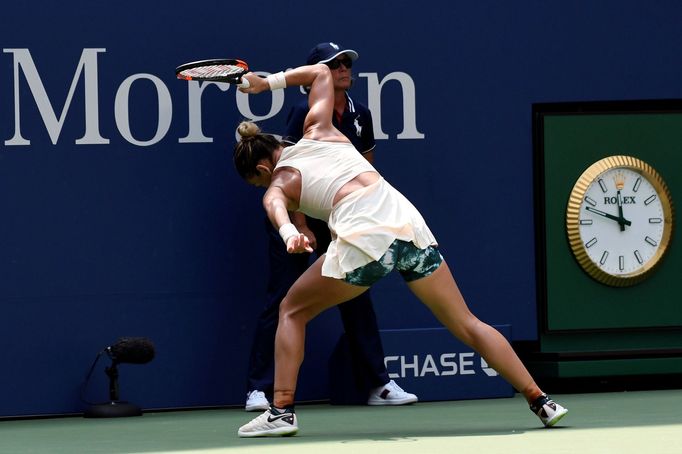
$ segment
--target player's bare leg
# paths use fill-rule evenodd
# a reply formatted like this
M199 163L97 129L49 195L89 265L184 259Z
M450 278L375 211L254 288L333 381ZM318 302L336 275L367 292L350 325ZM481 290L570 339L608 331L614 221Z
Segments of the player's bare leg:
M324 310L349 300L366 291L368 287L361 287L348 284L343 281L321 276L321 266L325 256L318 259L295 283L280 304L279 319L275 342L275 373L273 405L265 412L240 428L238 434L243 437L278 436L295 434L298 430L297 417L293 409L298 373L304 356L305 332L307 323Z
M299 368L303 360L306 324L324 310L354 298L369 288L352 285L340 280L322 276L320 271L325 256L322 256L299 278L289 291L280 306L279 320L275 343L275 362L274 405L280 408L293 404Z
M456 337L479 353L486 361L491 366L517 390L523 394L531 407L546 425L553 425L566 413L565 409L547 398L538 386L509 343L497 330L480 320L471 313L451 273L447 264L444 260L440 267L429 276L407 283L410 289ZM533 406L541 406L554 404L554 411L549 407L545 412L553 413L545 418L537 412L546 409L540 408L536 411Z

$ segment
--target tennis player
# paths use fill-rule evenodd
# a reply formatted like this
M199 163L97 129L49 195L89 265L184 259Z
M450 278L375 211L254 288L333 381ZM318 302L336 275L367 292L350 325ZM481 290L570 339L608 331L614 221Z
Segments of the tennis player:
M430 230L419 212L402 194L392 187L331 123L334 102L333 79L329 67L317 63L261 78L251 73L244 75L251 86L239 90L252 94L294 86L310 86L309 111L305 119L303 138L295 145L284 148L273 136L261 133L255 123L243 122L238 129L241 139L234 149L234 163L239 174L250 184L267 189L263 198L264 209L286 245L289 253L312 252L309 239L291 223L288 211L298 211L327 222L332 233L332 240L327 251L294 283L281 304L275 343L275 371L274 398L270 409L238 429L239 437L252 437L296 434L299 424L293 407L299 369L303 359L306 324L324 310L356 297L394 269L398 270L411 290L456 337L475 350L526 398L532 410L547 427L553 425L568 412L542 392L507 341L498 331L476 318L469 310Z
M255 325L248 369L246 410L262 412L269 408L274 385L275 340L280 304L289 289L310 265L310 254L289 254L278 233L269 220L265 219L268 247L268 272L266 301ZM388 374L384 360L385 355L370 292L366 291L357 297L337 306L349 348L352 382L342 385L357 389L357 396L364 396L368 405L404 405L418 402L417 396L402 389ZM352 67L359 56L356 51L331 42L321 42L311 49L306 65L321 63L330 68L334 82L334 113L332 121L336 128L346 136L364 158L373 163L375 145L371 113L367 107L353 99L348 92L352 84ZM325 253L331 240L329 228L324 221L311 218L300 213L290 213L292 222L300 232L305 233L315 251L315 259ZM287 117L286 136L293 145L303 136L305 118L309 110L307 95L293 106Z

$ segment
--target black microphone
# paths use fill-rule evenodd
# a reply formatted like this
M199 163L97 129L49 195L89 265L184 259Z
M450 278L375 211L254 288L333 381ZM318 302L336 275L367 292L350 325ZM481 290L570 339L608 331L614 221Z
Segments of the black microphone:
M107 355L111 358L114 363L121 363L144 364L149 362L154 358L155 352L152 341L144 337L121 337L112 345L105 349Z

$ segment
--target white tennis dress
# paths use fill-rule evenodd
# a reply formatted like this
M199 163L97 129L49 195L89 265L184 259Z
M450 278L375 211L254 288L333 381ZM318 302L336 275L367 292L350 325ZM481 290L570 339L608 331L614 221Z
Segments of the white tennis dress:
M412 242L421 249L438 243L419 212L409 200L382 178L375 183L351 193L332 206L334 197L342 186L361 173L376 170L350 143L325 142L307 139L302 139L295 145L284 149L275 168L290 167L297 169L301 175L301 195L298 210L309 216L328 222L332 237L322 268L322 276L343 279L347 273L382 257L396 239Z

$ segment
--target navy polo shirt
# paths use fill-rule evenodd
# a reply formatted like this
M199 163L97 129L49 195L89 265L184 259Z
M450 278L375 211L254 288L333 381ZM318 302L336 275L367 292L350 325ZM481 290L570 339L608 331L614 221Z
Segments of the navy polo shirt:
M340 125L336 115L333 115L332 121L335 127L350 140L356 149L362 154L372 151L375 147L375 141L371 113L367 107L359 103L353 101L346 92L347 103L341 119ZM300 140L303 134L303 127L305 118L309 110L308 100L304 99L292 108L288 116L285 137L290 138L296 141Z

